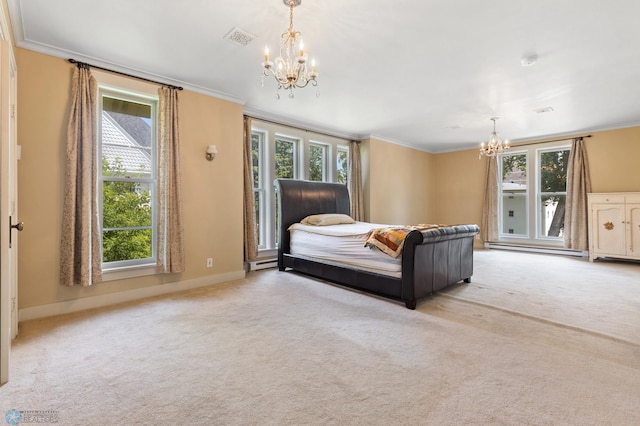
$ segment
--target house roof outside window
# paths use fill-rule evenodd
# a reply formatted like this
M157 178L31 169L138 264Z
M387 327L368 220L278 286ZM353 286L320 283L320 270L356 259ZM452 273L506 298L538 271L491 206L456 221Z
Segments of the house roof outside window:
M126 173L135 173L150 174L152 165L150 144L151 142L151 130L150 126L143 118L112 112L102 111L102 155L108 161L111 166L119 162ZM147 141L147 145L142 145Z

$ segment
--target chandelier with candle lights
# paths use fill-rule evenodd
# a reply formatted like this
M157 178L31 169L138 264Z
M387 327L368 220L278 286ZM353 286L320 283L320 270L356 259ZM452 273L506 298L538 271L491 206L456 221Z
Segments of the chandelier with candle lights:
M270 59L268 46L265 48L262 78L262 84L264 87L264 77L273 76L278 83L276 98L280 99L279 92L280 89L289 90L289 97L294 98L293 88L304 88L310 83L315 87L319 86L317 80L318 74L315 64L315 60L311 61L310 70L307 64L308 58L308 54L304 49L304 45L301 37L301 33L293 30L293 11L294 7L300 5L302 0L283 0L283 3L289 6L289 28L281 36L280 55L272 62ZM319 96L319 91L317 91L315 96Z
M493 131L490 136L489 140L486 143L482 141L479 157L480 159L484 155L489 157L493 157L509 149L508 140L502 141L496 132L496 122L500 117L493 117L489 120L493 120Z

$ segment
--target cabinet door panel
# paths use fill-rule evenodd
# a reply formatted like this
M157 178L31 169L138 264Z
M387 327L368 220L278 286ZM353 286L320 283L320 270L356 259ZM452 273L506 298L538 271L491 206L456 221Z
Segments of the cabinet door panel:
M628 239L628 255L636 257L640 256L640 204L626 204L626 216L628 223L629 230Z
M608 255L626 255L625 238L626 231L625 216L625 204L592 204L592 214L595 221L592 226L594 226L594 252L599 254Z

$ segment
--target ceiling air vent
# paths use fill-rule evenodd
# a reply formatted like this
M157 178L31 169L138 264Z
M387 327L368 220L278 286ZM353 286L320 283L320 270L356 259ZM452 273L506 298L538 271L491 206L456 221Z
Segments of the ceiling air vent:
M541 108L535 109L532 111L539 114L545 113L552 112L555 110L551 107L545 107Z
M240 45L245 46L255 39L257 37L252 34L239 28L235 27L229 31L223 38L230 40Z

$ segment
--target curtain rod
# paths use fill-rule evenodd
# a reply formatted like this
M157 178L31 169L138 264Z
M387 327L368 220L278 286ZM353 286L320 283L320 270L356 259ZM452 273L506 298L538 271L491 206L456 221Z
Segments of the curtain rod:
M144 81L168 87L174 89L182 91L183 87L172 85L133 75L113 70L93 65L78 61L74 59L70 58L67 62L78 65L83 65L100 70L120 75L133 78Z
M313 133L334 138L342 139L351 141L353 140L357 142L361 141L350 138L333 134L325 133L325 132L306 129L299 127L287 124L285 124L270 120L251 116L244 113L244 117L276 125L281 126L287 127L298 130L310 133Z
M548 143L565 141L582 138L589 138L593 136L591 135L587 135L583 136L580 136L567 138L559 139L544 141L531 142L517 143L509 146L515 147L530 145L541 144Z

